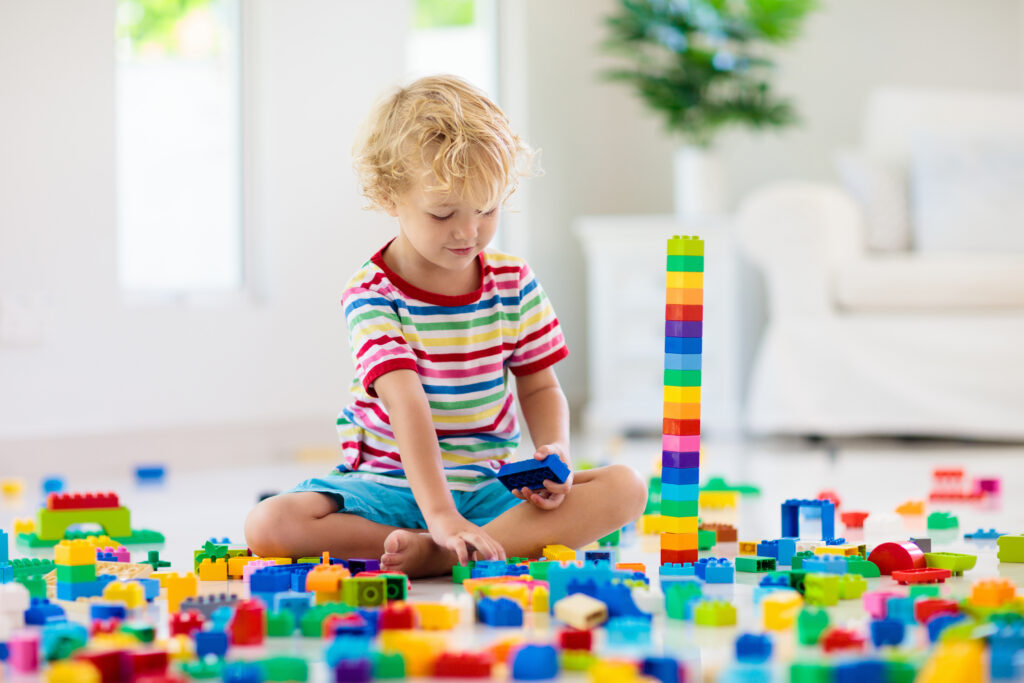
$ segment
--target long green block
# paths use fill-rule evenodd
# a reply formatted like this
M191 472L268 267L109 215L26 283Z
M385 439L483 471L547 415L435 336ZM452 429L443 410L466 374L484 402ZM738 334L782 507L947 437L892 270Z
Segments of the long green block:
M687 387L701 387L702 372L698 370L664 370L664 386Z
M772 572L776 570L776 562L775 558L756 556L737 556L734 562L735 572L759 573Z
M661 503L661 513L663 516L676 517L689 517L698 516L699 512L699 504L697 500L679 501L681 500L663 500Z
M95 582L97 577L95 564L70 566L61 565L57 565L57 580L63 583L67 582L71 583L90 582Z
M55 510L40 509L38 513L37 535L40 540L46 541L50 540L57 541L63 538L68 527L75 524L97 524L103 528L105 535L112 537L127 536L132 533L130 525L130 511L125 506L115 508Z
M670 254L667 259L667 271L672 272L704 272L704 257L693 255L672 255Z
M53 539L47 540L39 538L35 532L29 534L23 533L18 535L18 542L32 548L53 547L61 540L66 539L70 540L86 538L90 536L97 536L96 532L76 530L77 531L66 531L62 539ZM111 536L112 540L122 545L147 544L165 543L164 535L156 531L144 529L131 530L129 535ZM317 562L321 561L317 557Z
M997 540L998 550L997 557L1000 562L1015 563L1024 563L1024 535L1002 535Z

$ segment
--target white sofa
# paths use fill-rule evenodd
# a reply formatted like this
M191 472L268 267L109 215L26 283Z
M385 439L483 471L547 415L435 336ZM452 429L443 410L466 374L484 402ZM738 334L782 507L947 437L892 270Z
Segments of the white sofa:
M763 188L742 202L738 218L741 249L764 275L768 298L768 323L754 360L744 418L750 433L837 436L890 435L955 437L1000 440L1024 440L1024 212L1013 202L1024 201L1024 182L990 201L981 201L1024 164L1024 108L1024 95L888 90L874 94L868 106L861 150L908 184L901 207L882 191L853 197L866 186L854 178L845 185L805 182L782 182ZM949 162L965 149L962 141L1004 140L985 154L969 154L966 162ZM912 227L907 239L893 239L884 224L902 209ZM975 164L996 163L990 177ZM1006 225L990 225L1001 209ZM977 219L971 217L972 206L982 206Z

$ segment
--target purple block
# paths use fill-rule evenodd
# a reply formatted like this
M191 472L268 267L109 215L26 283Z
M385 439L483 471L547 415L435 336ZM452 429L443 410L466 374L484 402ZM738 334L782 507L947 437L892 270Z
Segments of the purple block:
M667 320L665 324L665 334L667 337L686 338L697 338L702 337L702 321L677 321Z
M699 452L685 452L667 451L663 450L662 461L663 467L680 468L695 468L699 466L699 460L700 456Z
M368 658L358 658L356 659L343 659L339 661L335 668L335 681L338 683L367 683L372 680L372 664Z

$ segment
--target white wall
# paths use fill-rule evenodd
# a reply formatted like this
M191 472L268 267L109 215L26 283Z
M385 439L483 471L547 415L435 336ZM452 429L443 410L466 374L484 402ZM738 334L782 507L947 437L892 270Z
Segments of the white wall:
M586 393L585 295L581 249L568 230L576 215L671 212L671 140L661 132L661 121L641 107L627 87L598 81L597 45L606 33L599 21L613 9L615 0L527 0L520 50L526 57L522 76L527 98L527 128L532 144L543 148L546 176L531 180L525 217L529 258L553 300L574 353L558 370L571 401L578 405ZM834 149L857 142L861 112L870 89L887 84L985 88L1019 88L1024 86L1024 2L1020 0L823 0L822 9L809 20L803 38L779 54L778 89L793 96L804 121L800 127L767 136L735 131L723 137L720 146L727 173L728 201L732 207L744 193L772 180L790 177L833 179L832 156Z
M403 0L354 3L319 0L246 2L249 29L250 141L251 225L267 257L258 270L258 301L202 307L125 307L115 283L114 0L0 0L0 295L46 295L49 323L42 344L21 348L0 346L0 439L116 431L222 422L319 417L329 440L335 414L347 400L351 371L344 322L338 301L344 280L391 234L390 222L362 211L349 158L354 129L383 88L401 76L407 7Z

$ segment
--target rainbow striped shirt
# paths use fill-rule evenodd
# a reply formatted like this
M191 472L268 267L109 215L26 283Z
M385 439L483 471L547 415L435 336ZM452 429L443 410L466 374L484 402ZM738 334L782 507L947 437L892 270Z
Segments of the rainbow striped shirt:
M385 247L366 262L347 284L342 298L356 373L351 389L355 400L340 413L336 422L345 460L336 471L356 473L383 483L407 486L397 445L386 410L372 387L376 378L395 369L412 369L419 374L429 402L449 487L458 490L473 490L491 482L498 469L518 447L520 432L507 372L518 376L537 372L566 357L569 352L552 305L523 259L489 250L480 255L481 285L475 292L457 296L440 295L417 288L392 271L381 258Z

